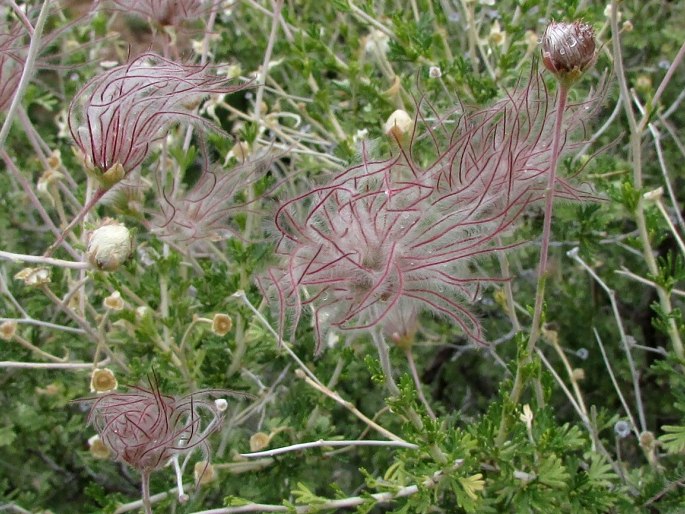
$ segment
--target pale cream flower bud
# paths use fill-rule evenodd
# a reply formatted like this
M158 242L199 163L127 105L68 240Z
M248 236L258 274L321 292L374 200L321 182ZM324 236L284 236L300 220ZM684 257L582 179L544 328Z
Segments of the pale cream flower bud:
M397 140L401 140L403 137L412 132L414 124L414 120L409 115L406 111L399 109L394 111L387 120L384 126L384 133L389 136L393 137Z
M114 390L118 387L118 382L113 372L107 368L100 368L92 370L90 388L91 392L102 393Z
M87 258L91 264L101 270L112 271L116 269L131 255L133 248L133 242L132 237L129 231L124 225L112 220L108 219L97 229L92 232L89 238L87 250Z

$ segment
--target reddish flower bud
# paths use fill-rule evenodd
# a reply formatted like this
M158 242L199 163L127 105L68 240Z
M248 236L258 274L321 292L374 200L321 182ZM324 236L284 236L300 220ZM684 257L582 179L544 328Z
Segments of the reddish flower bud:
M576 21L572 23L563 23L551 22L547 27L541 41L543 62L546 68L556 75L559 80L570 85L592 66L595 60L596 52L596 47L593 28L587 23Z

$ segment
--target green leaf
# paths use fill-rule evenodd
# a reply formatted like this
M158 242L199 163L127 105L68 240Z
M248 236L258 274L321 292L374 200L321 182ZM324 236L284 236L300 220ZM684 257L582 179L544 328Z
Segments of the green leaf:
M14 442L16 438L16 434L13 430L11 424L10 426L0 427L0 447L5 446L9 446Z
M685 451L685 426L666 425L661 427L665 433L658 438L664 448L671 453L679 453Z

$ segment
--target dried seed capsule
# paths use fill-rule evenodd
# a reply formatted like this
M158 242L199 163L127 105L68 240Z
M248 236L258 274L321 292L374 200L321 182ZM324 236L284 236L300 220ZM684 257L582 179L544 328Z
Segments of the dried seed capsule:
M118 382L113 372L107 368L94 369L91 376L91 382L90 386L91 392L103 393L114 390L118 387Z
M232 326L232 319L226 314L218 313L214 315L212 322L212 332L219 336L224 336L231 330Z

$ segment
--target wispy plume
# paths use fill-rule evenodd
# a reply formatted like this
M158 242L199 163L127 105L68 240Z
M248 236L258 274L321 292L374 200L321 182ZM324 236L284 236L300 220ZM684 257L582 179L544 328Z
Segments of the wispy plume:
M111 0L111 3L117 8L128 14L135 14L146 19L154 22L162 26L172 26L177 27L185 22L192 21L197 19L210 10L212 6L220 4L217 0Z
M152 220L153 231L162 239L174 241L179 244L186 245L205 240L220 240L239 233L230 224L236 214L245 213L254 208L254 202L236 200L237 195L249 188L262 178L272 162L272 158L267 151L262 155L251 155L249 159L229 169L224 169L218 166L206 170L192 187L176 199L167 194L163 194L163 199L160 204L161 211Z
M199 449L203 455L203 461L208 462L210 452L208 437L221 427L227 404L223 396L238 394L227 390L204 390L182 396L164 395L159 388L157 379L155 375L147 380L150 387L130 386L127 393L110 392L80 401L92 403L87 423L95 428L102 443L114 460L125 463L140 472L143 480L143 498L147 512L151 512L149 500L149 477L151 473L165 466L170 462L174 462L178 474L182 471L177 462L179 457Z
M521 242L511 242L518 219L530 206L544 200L551 153L556 104L536 70L502 99L487 108L418 118L412 142L425 138L433 142L435 158L424 168L412 156L412 144L397 138L396 156L386 160L372 160L364 151L362 162L307 193L284 202L275 215L280 263L259 281L278 312L280 332L292 335L303 314L312 311L319 352L329 330L359 332L378 327L390 338L398 339L411 330L419 313L426 312L449 319L473 342L483 343L485 338L473 305L482 287L489 282L501 282L508 277L478 276L472 271L474 262L518 246ZM595 97L570 107L563 130L562 154L578 147L577 137L596 105ZM590 189L576 185L570 176L555 182L555 197L571 200L595 199Z
M210 122L194 113L193 109L204 96L211 94L226 94L245 88L246 84L228 85L226 78L216 75L206 66L180 64L152 53L146 53L123 65L113 68L90 80L76 95L70 105L68 123L74 142L82 154L85 164L96 172L105 187L111 186L141 164L149 153L153 144L163 138L170 126L176 123L191 123L203 127L214 127Z

